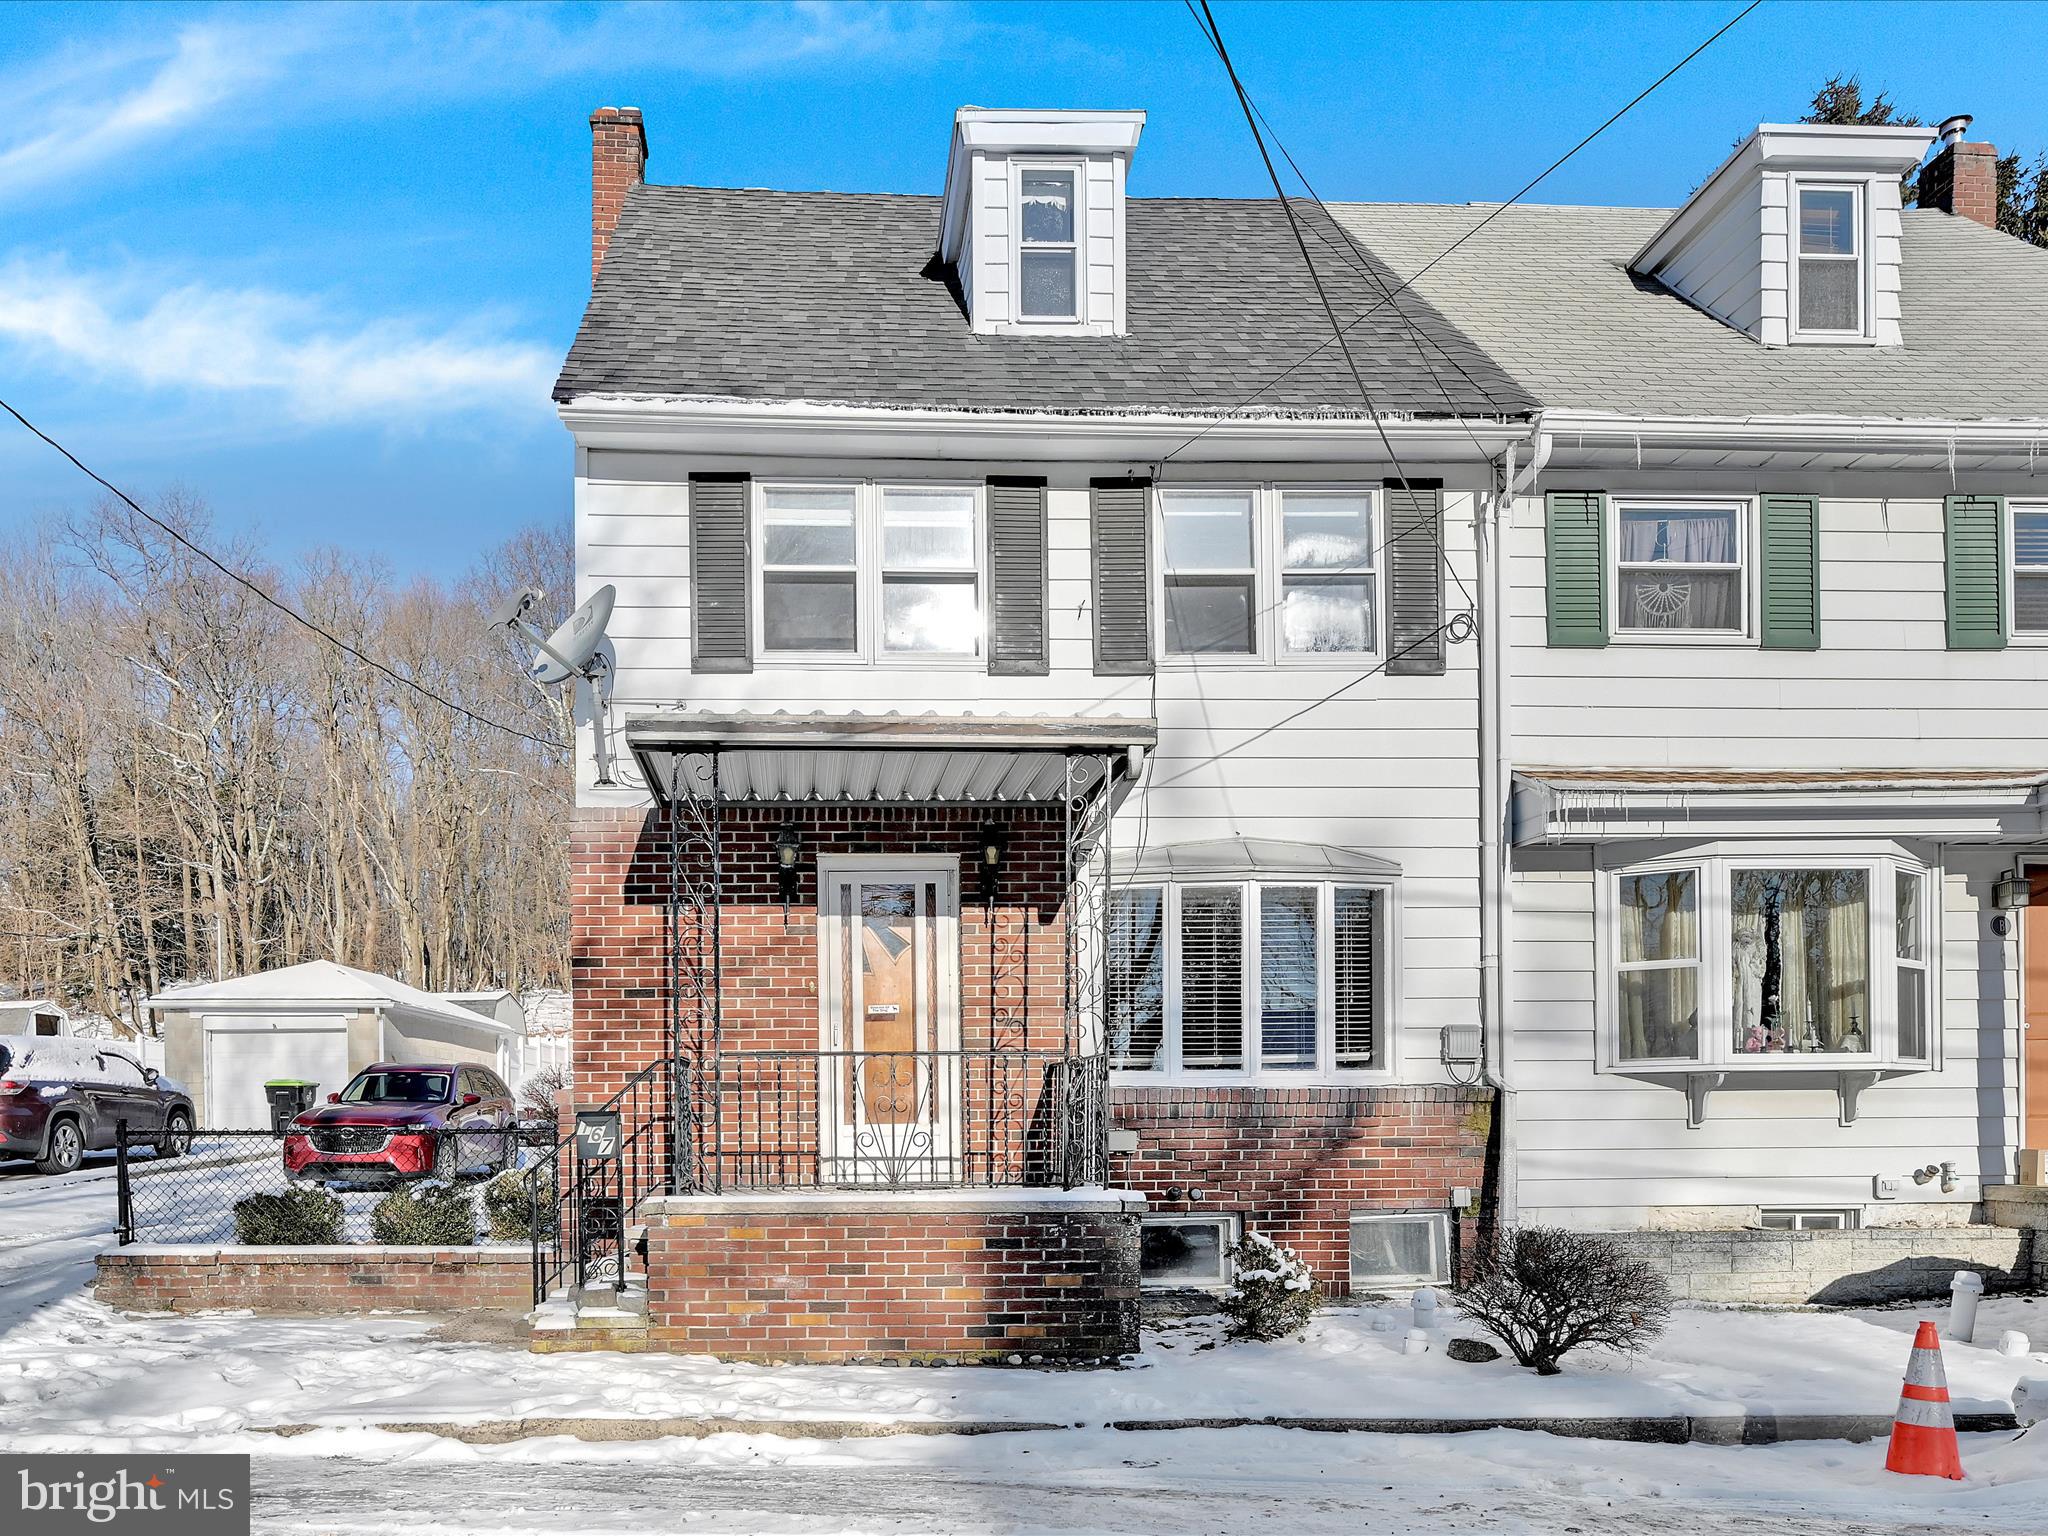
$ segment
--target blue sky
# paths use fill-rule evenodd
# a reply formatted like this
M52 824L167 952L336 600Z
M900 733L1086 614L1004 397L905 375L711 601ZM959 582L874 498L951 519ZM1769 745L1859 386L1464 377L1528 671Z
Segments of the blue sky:
M383 556L400 572L452 573L517 525L567 515L571 453L546 396L587 291L588 111L604 103L646 110L653 181L856 190L937 191L951 111L959 105L1144 107L1152 114L1132 170L1136 194L1260 195L1264 177L1219 70L1180 3L992 5L126 7L10 4L0 32L0 378L8 398L111 478L140 495L176 486L210 501L224 528L257 530L280 556L329 543ZM1678 4L1218 4L1218 16L1248 85L1325 197L1462 201L1504 198L1739 9L1740 0ZM2048 106L2037 71L2048 46L2048 4L1806 4L1771 0L1536 192L1538 201L1665 205L1680 199L1751 125L1795 117L1826 74L1856 72L1926 118L1965 110L2000 148L2048 149ZM0 434L0 526L86 504L90 487L10 423Z

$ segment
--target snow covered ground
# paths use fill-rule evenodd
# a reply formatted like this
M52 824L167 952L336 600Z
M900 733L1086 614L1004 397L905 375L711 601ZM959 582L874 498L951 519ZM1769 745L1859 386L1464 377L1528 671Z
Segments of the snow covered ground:
M91 1256L110 1236L112 1190L88 1176L49 1180L0 1177L0 1449L248 1451L257 1456L257 1527L267 1532L386 1532L401 1514L409 1532L472 1531L1205 1531L1281 1522L1291 1531L1588 1531L1603 1523L1633 1532L2039 1532L2048 1491L2048 1434L1966 1436L1964 1485L1884 1474L1883 1445L1828 1442L1741 1449L1596 1443L1500 1430L1457 1436L1335 1435L1261 1428L1118 1432L1109 1420L1209 1416L1574 1416L1891 1411L1920 1308L1839 1313L1680 1310L1663 1342L1641 1360L1574 1356L1560 1378L1399 1353L1406 1308L1333 1308L1298 1343L1229 1346L1206 1321L1157 1327L1125 1369L1103 1371L752 1367L665 1356L549 1356L446 1337L427 1318L120 1317L88 1296ZM759 1421L1030 1421L1082 1426L1057 1432L835 1440L746 1435L593 1443L556 1437L483 1447L374 1425L542 1417L717 1417ZM1959 1410L2001 1411L2019 1374L2048 1375L2048 1299L1992 1298L1981 1312L1976 1345L1944 1345ZM2008 1326L2035 1334L2041 1357L2010 1360L1989 1347ZM1436 1342L1470 1331L1448 1313ZM260 1431L289 1424L317 1427L289 1437Z

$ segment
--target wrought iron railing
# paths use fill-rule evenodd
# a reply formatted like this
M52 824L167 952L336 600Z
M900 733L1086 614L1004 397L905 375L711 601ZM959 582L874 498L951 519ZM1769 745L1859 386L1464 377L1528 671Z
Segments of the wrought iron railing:
M1106 1056L1071 1057L1057 1050L990 1049L972 1050L838 1051L729 1051L702 1065L693 1108L698 1128L681 1186L695 1192L790 1189L1025 1186L1066 1188L1103 1178L1107 1130Z

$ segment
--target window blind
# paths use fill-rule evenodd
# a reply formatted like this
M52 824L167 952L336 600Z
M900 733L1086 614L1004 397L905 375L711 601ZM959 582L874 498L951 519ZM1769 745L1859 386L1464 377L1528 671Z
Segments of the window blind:
M1333 936L1333 1030L1336 1067L1369 1070L1375 1065L1376 1022L1374 1014L1380 892L1372 889L1339 887L1334 893Z
M1241 1070L1244 1064L1243 892L1237 887L1188 887L1180 893L1181 1066L1195 1070Z

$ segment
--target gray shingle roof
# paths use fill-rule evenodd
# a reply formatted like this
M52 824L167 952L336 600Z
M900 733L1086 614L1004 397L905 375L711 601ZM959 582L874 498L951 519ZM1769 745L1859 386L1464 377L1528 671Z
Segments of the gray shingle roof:
M554 394L561 401L589 395L726 398L1068 413L1131 412L1362 415L1361 403L1278 204L1270 200L1132 199L1126 204L1128 336L1112 339L976 336L933 258L940 223L937 197L641 186L632 191ZM1379 411L1438 417L1520 415L1534 408L1531 396L1418 294L1396 299L1415 329L1386 307L1348 328L1353 353ZM1316 209L1311 242L1340 318L1348 322L1377 305L1384 290ZM1295 370L1251 402L1245 397L1289 368Z
M1898 419L2037 420L2048 417L2048 253L1958 217L1931 210L1907 209L1902 222L1901 347L1764 347L1654 284L1628 273L1629 259L1670 215L1668 210L1517 205L1416 281L1417 289L1549 407L1743 418L1748 415L1843 415ZM1493 210L1477 206L1351 204L1335 207L1335 217L1406 279Z

